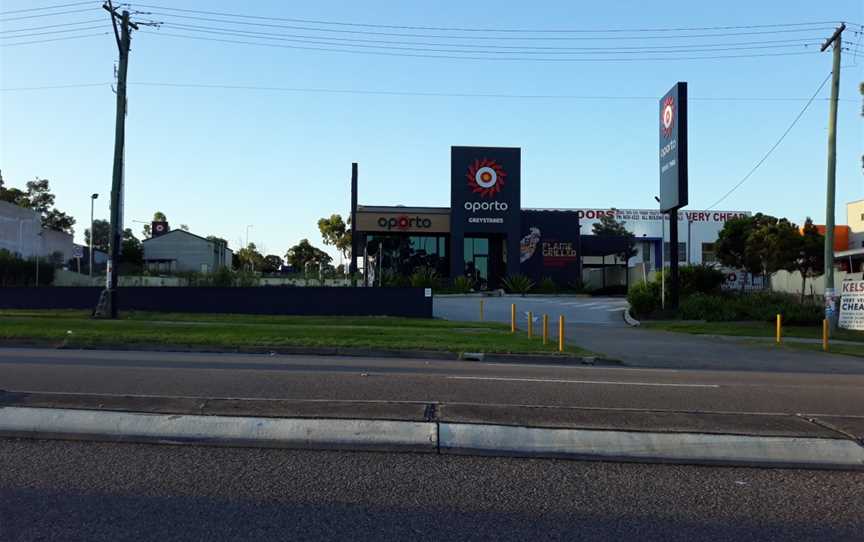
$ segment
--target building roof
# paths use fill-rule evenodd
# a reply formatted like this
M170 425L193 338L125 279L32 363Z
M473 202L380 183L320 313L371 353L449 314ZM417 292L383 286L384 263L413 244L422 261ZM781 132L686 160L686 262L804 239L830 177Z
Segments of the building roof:
M860 247L862 248L858 248L840 251L834 251L834 258L844 258L858 256L864 256L864 247Z
M4 201L0 201L0 216L39 220L41 224L41 216L39 212Z
M357 212L388 213L405 213L428 214L450 214L451 210L450 207L417 207L395 206L375 206L357 205Z

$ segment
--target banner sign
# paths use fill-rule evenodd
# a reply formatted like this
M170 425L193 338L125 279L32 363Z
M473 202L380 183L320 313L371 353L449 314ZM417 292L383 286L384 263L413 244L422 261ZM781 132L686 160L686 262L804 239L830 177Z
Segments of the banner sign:
M580 219L597 220L605 216L612 217L618 221L633 222L658 222L662 220L669 221L669 215L661 213L656 209L622 209L614 208L594 209L575 209ZM679 221L686 221L704 223L715 223L722 224L731 219L752 216L750 211L719 211L690 210L678 212Z
M575 284L579 280L580 266L580 241L579 218L575 211L557 211L525 210L521 214L522 234L520 242L520 271L531 278L537 284L545 278L551 278L559 286L563 287Z
M687 82L679 82L660 99L659 106L659 162L660 184L660 210L665 213L686 206L688 202L687 132Z
M847 280L842 283L841 288L841 295L839 319L838 327L846 329L864 331L864 280Z
M505 233L519 230L521 153L519 148L451 147L451 227L466 233Z

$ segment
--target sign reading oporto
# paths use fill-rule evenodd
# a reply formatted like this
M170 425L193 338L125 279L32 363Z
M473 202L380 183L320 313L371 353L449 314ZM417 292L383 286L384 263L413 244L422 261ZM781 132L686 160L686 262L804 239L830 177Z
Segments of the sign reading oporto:
M853 330L859 330L864 331L864 281L847 280L842 283L841 292L840 312L838 325L842 328Z
M519 148L459 147L451 147L451 227L461 226L461 231L465 233L505 233L512 232L518 236L520 225L520 163L521 153Z
M686 206L688 202L687 130L687 82L679 82L661 98L659 110L659 158L660 180L660 210L665 213Z

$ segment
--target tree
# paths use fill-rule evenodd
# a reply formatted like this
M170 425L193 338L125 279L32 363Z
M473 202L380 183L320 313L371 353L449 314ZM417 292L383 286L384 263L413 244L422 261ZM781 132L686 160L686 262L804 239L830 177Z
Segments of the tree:
M626 229L624 221L619 221L615 219L614 214L611 215L604 215L599 218L599 222L595 222L592 227L593 234L599 236L615 236L624 238L624 249L620 252L616 254L627 263L636 253L634 246L634 234ZM615 209L611 209L614 213Z
M754 222L753 217L746 216L727 220L718 235L718 239L715 245L715 249L718 261L723 265L735 269L749 269L746 252L747 240L754 227Z
M824 273L824 236L819 233L811 218L807 217L799 238L798 257L795 262L795 269L801 273L802 277L801 302L803 303L805 293L807 277L815 277Z
M90 228L85 229L84 235L87 246L92 246L95 250L99 250L108 253L110 230L110 223L106 220L96 219L93 223L93 233ZM93 235L93 241L91 244L91 235Z
M167 218L165 214L160 211L156 211L153 216L153 222L167 222Z
M279 272L283 264L283 260L280 256L271 254L264 257L263 263L262 272L267 273L275 273Z
M309 239L302 239L298 244L288 249L285 256L286 261L293 267L298 270L304 270L307 263L314 263L319 265L331 263L332 259L327 253L310 244Z
M191 230L187 224L181 224L179 227L180 230L188 232Z
M754 218L755 226L747 238L745 250L749 271L761 275L770 281L770 275L779 270L795 270L795 262L799 255L799 234L795 225L784 218L778 219L768 215L757 214Z
M120 261L123 263L138 265L143 265L143 244L134 235L130 228L125 228L122 235Z
M235 259L239 268L251 271L257 271L262 269L264 265L264 257L257 249L256 245L250 242L246 247L240 249L237 253Z
M75 232L73 227L76 222L74 218L59 210L54 207L55 196L50 190L50 185L48 179L37 179L26 183L26 192L15 188L6 189L0 181L0 201L5 201L40 213L42 227L71 234Z
M334 246L346 260L350 257L351 241L350 220L346 223L339 214L333 214L328 218L321 218L318 222L318 227L324 242L327 245Z
M152 237L152 235L151 224L145 224L142 228L142 235L144 239L148 239Z

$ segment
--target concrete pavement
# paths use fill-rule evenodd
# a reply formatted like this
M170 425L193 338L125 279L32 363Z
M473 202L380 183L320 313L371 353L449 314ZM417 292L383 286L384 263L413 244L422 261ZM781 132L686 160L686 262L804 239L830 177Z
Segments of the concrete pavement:
M635 328L626 325L623 319L623 311L628 305L625 299L561 296L507 296L485 298L485 320L510 323L510 303L516 303L519 327L524 330L527 320L524 312L531 311L536 315L548 314L554 322L560 314L565 316L566 339L572 343L633 367L746 371L773 371L813 373L864 374L864 358L819 352L776 348L769 343L758 344L745 338L691 335ZM478 321L479 317L479 297L435 297L434 311L437 317L456 320ZM557 336L557 327L553 326L552 332Z

